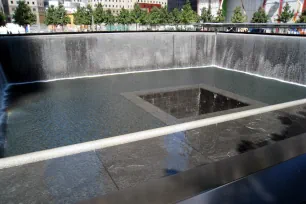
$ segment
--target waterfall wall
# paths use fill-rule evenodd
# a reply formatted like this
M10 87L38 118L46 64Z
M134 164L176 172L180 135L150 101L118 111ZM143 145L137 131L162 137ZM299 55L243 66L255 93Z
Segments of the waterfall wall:
M6 125L6 111L4 110L5 108L5 90L7 85L7 81L5 76L3 72L3 70L1 64L0 65L0 158L2 157L3 153L4 146L5 144L5 140L4 133Z
M213 65L256 74L302 84L306 84L306 37L260 35L231 33L172 32L147 32L145 33L96 33L74 34L64 34L25 36L8 36L0 38L0 60L9 83L24 82L95 75L111 73L176 68L209 66Z
M283 80L302 84L306 84L306 37L261 35L218 33L217 35L215 51L214 65L221 67L242 71Z
M25 82L39 80L45 80L93 75L111 73L149 70L171 68L204 66L212 64L213 53L210 51L214 48L215 38L214 33L197 33L193 32L185 33L175 33L160 32L156 33L100 33L52 35L30 36L18 36L14 37L10 36L0 38L0 61L3 65L5 73L9 82Z

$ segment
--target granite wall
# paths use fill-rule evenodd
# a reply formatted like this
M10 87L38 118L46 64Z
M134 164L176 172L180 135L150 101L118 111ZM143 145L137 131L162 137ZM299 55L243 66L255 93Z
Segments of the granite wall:
M0 38L0 61L3 65L4 71L9 82L22 82L91 75L110 73L170 68L203 66L212 64L213 52L212 52L215 42L215 37L214 33L165 33L106 33L84 34L56 35L28 36L18 36L14 37L10 36Z
M238 70L283 80L302 84L306 84L306 38L302 37L286 36L281 36L263 35L218 33L216 42L215 53L216 53L213 64L217 66Z

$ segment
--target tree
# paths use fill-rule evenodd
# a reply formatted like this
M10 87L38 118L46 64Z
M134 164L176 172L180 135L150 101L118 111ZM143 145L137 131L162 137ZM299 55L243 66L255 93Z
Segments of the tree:
M51 5L45 12L45 18L44 22L46 25L50 25L54 26L56 23L55 14L56 16L55 12L56 14L56 7L55 9L54 5Z
M243 14L242 11L241 7L237 6L239 7L237 7L234 9L234 13L231 19L231 22L234 23L242 23L247 21L247 19L246 15Z
M55 13L55 23L53 24L58 25L60 25L63 29L63 26L68 24L72 22L71 21L67 14L67 13L63 5L62 4L58 4L60 5L56 8Z
M213 16L211 12L211 7L210 4L207 10L205 6L204 8L203 6L200 18L201 19L203 23L209 22L213 22Z
M148 24L153 25L157 25L163 23L163 20L161 16L161 12L160 12L159 8L155 7L153 7L151 11L148 15L147 20Z
M63 5L61 4L59 4L59 5L57 8L53 6L53 5L48 8L45 13L45 24L47 25L51 25L56 26L61 25L63 29L63 26L68 24L72 22L71 21L67 14Z
M265 12L265 9L261 7L253 14L253 16L251 22L254 23L267 23L268 21L268 16Z
M145 20L147 13L146 11L141 10L140 5L136 3L134 6L134 8L130 13L131 23L135 23L136 25L136 31L137 29L137 25L140 24L145 24Z
M299 17L299 21L298 19L297 23L306 23L306 10L304 10Z
M82 24L87 25L91 25L93 22L94 24L93 19L93 10L90 4L88 4L85 10L84 17L84 23Z
M286 23L292 19L294 15L294 10L290 10L291 7L290 6L288 2L287 2L283 9L282 13L280 14L282 15L278 15L277 21L279 21L285 23Z
M0 26L4 26L6 22L6 18L4 13L1 11L0 12Z
M18 5L13 15L14 22L23 27L26 28L27 25L31 25L35 23L36 21L36 15L33 13L32 12L29 6L23 1L19 1Z
M78 7L76 12L74 14L74 24L79 25L85 25L87 26L92 24L93 22L93 11L91 5L87 5L87 7Z
M186 24L198 22L199 19L197 13L194 11L193 11L190 3L189 0L187 0L185 5L183 5L181 13L181 19L182 23Z
M84 12L85 8L83 7L77 7L77 11L73 14L74 16L74 24L78 25L82 25L84 21L83 18L84 18L85 10Z
M171 18L173 19L173 23L175 24L179 24L182 23L182 15L180 11L176 8L174 8L170 14Z
M106 10L104 21L104 22L106 25L110 25L110 29L112 25L116 22L116 18L115 17L112 13L111 10L107 9L109 10Z
M165 24L172 23L173 23L173 19L171 14L170 16L170 12L169 14L168 9L166 5L165 7L163 7L159 9L160 13L161 23Z
M117 23L125 25L128 24L132 23L131 22L130 12L127 10L123 8L120 11L119 15L117 17Z
M217 15L215 19L214 20L215 23L220 23L225 21L225 18L224 13L222 9L219 9L217 13Z
M103 5L100 3L99 2L96 8L93 12L94 19L95 23L100 24L102 24L104 21L105 16L105 12L103 8Z

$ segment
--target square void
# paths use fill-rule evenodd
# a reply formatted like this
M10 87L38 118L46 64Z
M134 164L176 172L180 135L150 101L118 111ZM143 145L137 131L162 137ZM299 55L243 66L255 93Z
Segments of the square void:
M203 88L189 88L191 89L175 90L176 91L160 92L150 93L142 95L138 95L139 97L162 110L167 113L178 119L190 117L194 117L206 114L238 108L244 107L250 105L244 102L210 91Z

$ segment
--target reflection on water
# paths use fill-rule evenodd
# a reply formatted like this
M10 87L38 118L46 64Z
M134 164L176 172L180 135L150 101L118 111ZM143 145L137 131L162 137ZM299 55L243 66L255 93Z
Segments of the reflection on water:
M45 83L11 86L9 90L8 119L6 130L7 146L4 156L10 156L94 140L164 126L165 124L124 98L120 93L186 85L205 84L269 104L273 104L302 98L306 97L305 88L235 72L212 68L181 70L131 74L102 77L60 81Z

